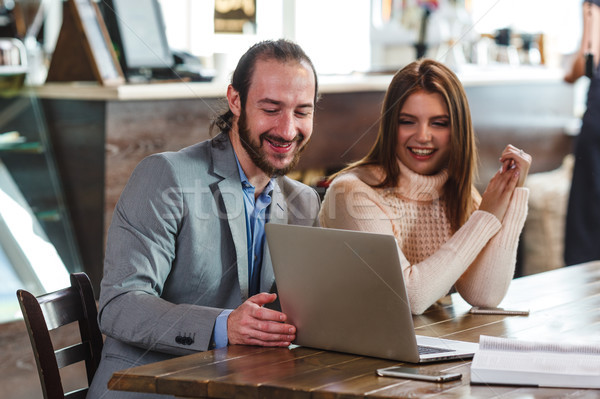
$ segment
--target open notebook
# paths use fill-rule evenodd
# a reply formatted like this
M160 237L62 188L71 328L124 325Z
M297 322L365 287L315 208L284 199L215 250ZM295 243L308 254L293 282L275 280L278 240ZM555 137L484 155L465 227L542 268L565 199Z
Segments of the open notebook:
M473 343L415 335L414 327L404 283L395 236L343 230L267 223L266 235L274 270L280 302L283 310L297 328L296 344L311 347L415 363L454 359L471 358L479 346Z

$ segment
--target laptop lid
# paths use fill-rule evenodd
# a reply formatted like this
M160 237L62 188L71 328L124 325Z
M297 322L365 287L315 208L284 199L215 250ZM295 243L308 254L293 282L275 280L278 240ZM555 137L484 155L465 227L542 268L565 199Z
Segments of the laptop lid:
M412 316L404 284L396 239L391 235L342 230L268 223L265 229L282 309L297 328L296 344L311 347L416 363L424 361L442 360L456 357L463 358L472 357L477 344L423 337L429 341L426 345L438 344L447 349L444 353L434 353L422 358L419 354ZM449 347L455 342L463 347L458 350Z

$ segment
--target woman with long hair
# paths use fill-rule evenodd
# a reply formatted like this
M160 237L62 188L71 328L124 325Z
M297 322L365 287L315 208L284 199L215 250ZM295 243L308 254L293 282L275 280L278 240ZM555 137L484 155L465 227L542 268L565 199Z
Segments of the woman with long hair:
M505 295L514 273L518 241L527 213L528 188L522 187L531 165L531 156L511 145L506 146L500 157L500 168L490 181L484 193L480 195L474 187L477 165L477 151L468 103L463 87L455 74L441 63L426 58L409 64L395 75L385 96L377 140L369 153L334 176L321 207L320 224L327 227L392 234L396 237L411 309L414 314L420 314L454 287L466 301L475 306L489 307L498 305Z

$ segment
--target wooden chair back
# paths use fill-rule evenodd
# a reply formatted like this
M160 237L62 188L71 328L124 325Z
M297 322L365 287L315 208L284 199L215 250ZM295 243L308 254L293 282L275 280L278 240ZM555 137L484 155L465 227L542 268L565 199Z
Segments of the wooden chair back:
M84 399L86 395L90 384L99 364L103 345L102 337L97 320L97 310L93 290L88 276L84 273L75 273L70 275L71 287L66 288L36 297L26 290L18 290L17 295L29 335L36 361L43 394L45 399ZM87 387L65 393L59 369L85 360L85 366L87 377ZM49 332L74 322L78 322L81 341L71 346L55 349Z

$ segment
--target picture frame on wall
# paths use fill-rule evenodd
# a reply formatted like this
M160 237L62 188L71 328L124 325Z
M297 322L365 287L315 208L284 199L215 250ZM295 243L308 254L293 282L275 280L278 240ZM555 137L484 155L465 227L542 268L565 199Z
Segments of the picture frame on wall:
M256 33L256 0L243 0L235 2L227 0L215 0L214 27L214 33L238 34L247 33Z

